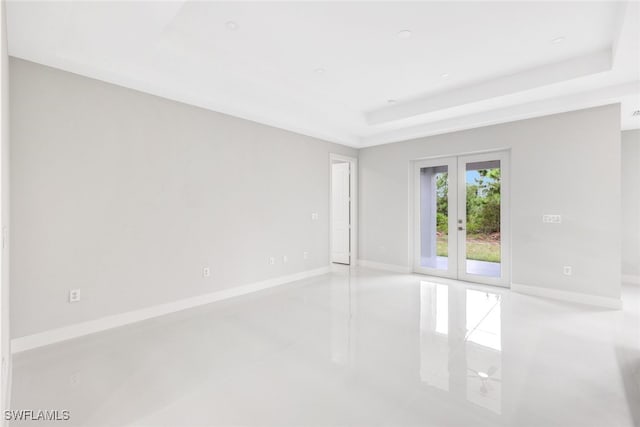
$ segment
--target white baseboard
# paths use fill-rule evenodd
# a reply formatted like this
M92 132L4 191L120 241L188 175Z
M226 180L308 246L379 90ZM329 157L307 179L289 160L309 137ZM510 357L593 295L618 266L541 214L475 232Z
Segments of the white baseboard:
M13 354L47 345L122 326L195 307L243 295L303 279L328 273L330 272L330 265L321 268L310 270L253 283L198 296L179 300L146 308L109 316L42 332L13 339L11 343L11 350Z
M622 309L622 300L620 299L592 295L574 292L564 291L534 286L511 283L511 289L512 291L524 294L571 302L595 306L612 309Z
M633 275L623 274L622 277L622 282L625 283L636 284L640 285L640 275Z
M369 268L400 273L412 273L412 268L408 266L397 265L393 264L388 264L376 262L365 260L358 260L357 264L364 267Z

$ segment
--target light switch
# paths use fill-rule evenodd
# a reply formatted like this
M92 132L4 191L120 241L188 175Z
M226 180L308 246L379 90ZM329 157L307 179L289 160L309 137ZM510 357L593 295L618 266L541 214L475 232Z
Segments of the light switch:
M69 291L69 302L71 303L80 301L80 289L73 289Z
M542 218L542 222L544 223L548 223L559 224L562 222L562 217L561 215L551 214L544 214Z

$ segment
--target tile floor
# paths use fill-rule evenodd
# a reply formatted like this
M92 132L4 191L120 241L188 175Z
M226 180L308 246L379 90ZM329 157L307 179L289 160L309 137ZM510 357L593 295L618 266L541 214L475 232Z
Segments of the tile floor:
M624 286L624 311L613 311L541 299L494 288L433 279L425 276L393 274L358 268L346 269L323 276L16 355L14 360L12 409L68 409L72 420L54 424L69 426L451 426L540 426L583 427L627 426L640 425L640 286Z

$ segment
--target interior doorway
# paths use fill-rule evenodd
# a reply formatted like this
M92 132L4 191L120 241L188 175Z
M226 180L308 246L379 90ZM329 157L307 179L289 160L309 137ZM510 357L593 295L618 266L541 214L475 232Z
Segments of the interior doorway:
M356 226L357 212L356 208L357 174L357 159L331 153L330 158L330 259L332 263L350 265L355 260L357 243Z
M414 168L414 272L500 286L508 286L510 277L509 240L508 152L495 152L415 161Z

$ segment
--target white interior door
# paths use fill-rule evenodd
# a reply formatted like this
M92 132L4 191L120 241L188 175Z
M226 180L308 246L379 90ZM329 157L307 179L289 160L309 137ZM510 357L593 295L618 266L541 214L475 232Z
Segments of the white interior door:
M351 247L350 236L350 227L351 223L350 212L350 162L339 162L331 164L331 171L332 175L331 184L331 259L333 263L350 264L350 251Z
M500 152L425 160L414 162L414 272L500 286L508 286L510 274L509 266L508 167L507 169L508 153Z

